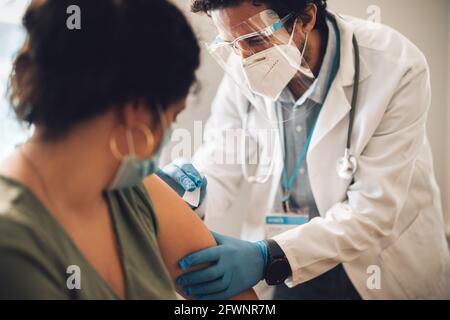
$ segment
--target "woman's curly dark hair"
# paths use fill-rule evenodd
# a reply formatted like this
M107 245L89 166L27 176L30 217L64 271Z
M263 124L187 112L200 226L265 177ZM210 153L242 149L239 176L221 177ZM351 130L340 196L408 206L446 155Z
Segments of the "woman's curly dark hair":
M156 112L156 104L160 104L163 109L187 95L191 86L195 80L195 72L199 65L199 46L192 30L183 14L173 5L165 0L43 0L32 2L23 19L28 36L27 42L15 60L9 84L9 98L18 118L30 124L40 124L44 129L47 137L58 137L66 133L76 124L128 103L145 102L151 112ZM66 25L68 17L67 8L72 5L79 6L81 13L81 30L69 30Z
M327 4L326 0L196 0L192 0L191 11L196 13L201 12L208 13L213 10L236 6L245 2L250 1L256 5L265 4L276 12L282 17L290 13L294 13L305 22L309 22L309 16L306 15L306 12L312 3L318 7L317 18L315 29L323 29L326 24L326 14Z

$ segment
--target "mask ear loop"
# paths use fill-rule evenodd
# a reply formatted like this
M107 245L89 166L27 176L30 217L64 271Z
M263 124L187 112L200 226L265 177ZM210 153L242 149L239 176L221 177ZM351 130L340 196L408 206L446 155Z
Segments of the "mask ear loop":
M309 38L309 33L305 32L305 42L303 48L301 52L301 60L299 61L303 61L307 46ZM293 29L289 40L288 45L292 45L295 32L295 30L298 20L298 18L296 18L293 25ZM300 65L293 64L290 60L286 57L291 65L296 68L301 68L302 66L302 62L300 62Z
M301 55L302 59L304 58L304 54L305 54L308 42L309 37L309 33L305 33L305 42Z
M168 124L168 121L164 113L160 104L157 104L156 106L158 111L161 123L161 128L162 132L160 144L166 144L164 143L168 141L166 139L170 137L171 133L171 125ZM161 146L157 147L160 148L161 148Z
M291 33L288 45L292 45L293 39L295 32L296 25L298 20L298 18L296 18L293 25L292 33Z
M164 115L164 113L160 104L158 103L156 106L158 113L159 116L162 124L162 129L164 133L168 128L167 121L167 120Z
M134 145L134 141L132 135L131 130L127 128L126 131L126 138L129 151L130 155L136 155L135 147Z
M306 51L307 46L309 38L309 33L307 32L305 32L305 41L301 54L301 56L302 60ZM295 28L298 21L298 18L296 18L293 25L293 29L289 40L289 45L292 45L293 40L295 32Z

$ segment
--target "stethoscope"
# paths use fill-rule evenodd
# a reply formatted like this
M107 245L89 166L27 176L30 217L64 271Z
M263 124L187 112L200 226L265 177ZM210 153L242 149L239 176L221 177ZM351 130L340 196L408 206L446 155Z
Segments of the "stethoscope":
M349 122L346 147L342 158L338 159L336 166L336 170L339 177L344 180L349 181L353 180L353 179L358 167L357 159L351 151L351 140L356 109L359 91L360 69L360 57L359 46L356 37L353 35L353 44L355 60L355 66L354 85L351 103L351 108L349 114ZM249 116L253 107L250 102L249 104L243 120L243 136L241 140L241 165L244 178L251 184L264 184L269 181L271 174L274 168L274 156L272 156L269 169L269 173L263 177L259 177L250 175L247 168L246 149L246 136L251 137L248 131L248 126ZM258 141L256 141L258 150L260 148Z

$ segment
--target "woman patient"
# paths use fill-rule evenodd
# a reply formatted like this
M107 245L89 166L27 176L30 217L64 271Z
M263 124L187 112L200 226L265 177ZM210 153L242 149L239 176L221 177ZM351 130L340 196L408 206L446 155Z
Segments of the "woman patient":
M215 245L215 241L203 224L182 200L166 185L154 175L144 178L154 171L155 156L160 148L171 124L183 109L199 63L199 49L192 31L182 14L165 0L81 1L48 0L32 2L25 15L24 22L28 35L27 42L15 61L10 86L11 103L19 120L35 126L34 134L25 144L17 148L0 167L0 299L176 299L174 280L183 272L176 263L186 254ZM70 30L66 27L67 7L75 3L81 7L81 30ZM256 298L252 290L236 297L246 299Z

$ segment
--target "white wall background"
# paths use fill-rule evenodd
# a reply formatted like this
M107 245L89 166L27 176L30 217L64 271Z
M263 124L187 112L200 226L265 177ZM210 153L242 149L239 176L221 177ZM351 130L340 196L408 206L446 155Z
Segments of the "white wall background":
M446 182L447 202L446 204L448 221L450 221L450 137L450 129L448 125L450 122L450 1L447 1L447 19L448 49L447 53L448 65L447 90L448 95L447 106L447 131L445 136L447 141L447 155L446 159L447 167L447 180ZM450 238L450 223L447 223L449 229L448 230L449 240Z
M25 129L19 126L9 106L9 103L6 98L6 93L7 83L10 72L12 60L18 50L21 46L25 38L25 34L20 25L22 14L29 0L0 0L0 161L10 153L16 144L24 141L28 137Z
M367 9L374 5L380 8L381 22L398 30L415 43L424 53L428 60L431 70L433 98L429 119L428 131L434 154L434 162L437 179L441 188L443 203L450 235L450 141L449 137L450 133L448 126L450 120L450 0L328 0L330 10L366 19L374 15ZM207 119L209 112L209 105L222 74L220 70L207 54L203 51L201 68L199 72L199 79L203 88L198 97L191 99L188 108L180 118L178 126L185 128L193 134L194 130L194 121L201 121ZM210 40L215 32L208 18L188 13L187 0L173 0L184 9L191 20L201 40ZM193 152L201 142L196 134L196 140L192 145ZM167 150L163 161L168 162L169 149ZM190 153L182 156L190 157Z

